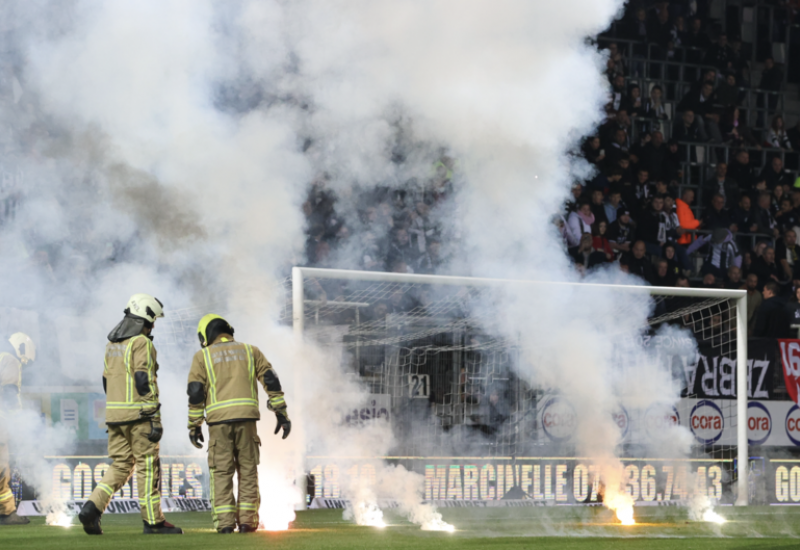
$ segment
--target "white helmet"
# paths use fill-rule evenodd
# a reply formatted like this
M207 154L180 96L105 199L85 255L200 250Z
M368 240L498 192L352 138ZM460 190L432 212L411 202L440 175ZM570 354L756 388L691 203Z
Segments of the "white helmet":
M9 341L12 345L18 357L24 365L25 364L31 361L35 360L36 350L36 346L29 336L20 332L12 334L9 338Z
M164 317L163 308L163 304L156 298L147 294L140 293L132 296L129 301L127 307L127 312L131 315L145 319L151 323L157 318Z

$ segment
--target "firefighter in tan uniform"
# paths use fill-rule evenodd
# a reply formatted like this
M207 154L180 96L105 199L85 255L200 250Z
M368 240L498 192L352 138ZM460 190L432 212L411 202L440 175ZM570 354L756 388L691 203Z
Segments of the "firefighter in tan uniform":
M234 341L233 337L234 329L220 316L208 314L199 321L198 334L202 349L194 355L188 379L190 441L198 448L202 448L202 424L205 420L209 426L209 443L208 456L213 526L222 534L232 533L238 523L239 533L255 533L259 524L258 512L260 503L257 468L259 461L261 443L257 434L256 422L260 419L257 383L262 383L268 395L268 409L274 412L277 418L276 434L283 428L283 440L289 435L291 427L283 392L277 375L258 347ZM233 475L238 472L238 504L233 492Z
M0 352L0 525L18 525L30 523L28 518L17 516L15 498L10 486L9 442L7 426L12 420L11 416L13 412L21 408L20 396L21 386L22 367L35 359L35 345L29 337L22 333L15 333L8 339L16 353Z
M159 391L157 383L158 364L151 334L156 318L163 317L163 305L155 298L146 294L135 294L128 302L124 318L108 335L109 342L106 347L103 383L106 394L106 423L108 427L109 457L114 461L81 510L79 517L86 533L92 535L102 534L100 519L112 497L129 480L135 465L141 511L144 524L144 534L182 534L182 530L166 522L161 509L159 443L163 433L160 414Z

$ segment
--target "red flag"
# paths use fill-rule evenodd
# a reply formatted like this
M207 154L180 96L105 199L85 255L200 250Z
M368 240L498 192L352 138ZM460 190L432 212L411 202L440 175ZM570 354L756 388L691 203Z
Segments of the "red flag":
M787 390L793 401L800 406L800 340L796 339L779 339L784 377Z

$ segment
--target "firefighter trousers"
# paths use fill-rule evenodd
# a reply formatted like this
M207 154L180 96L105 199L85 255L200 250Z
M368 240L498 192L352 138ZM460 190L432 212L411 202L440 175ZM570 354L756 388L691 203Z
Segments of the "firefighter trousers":
M217 424L209 426L209 437L208 460L209 465L212 516L215 529L245 525L257 527L259 523L258 511L260 503L257 468L260 460L260 440L257 434L256 421L237 422ZM233 475L238 472L238 504L234 496L233 485Z
M165 521L161 506L161 475L159 455L159 444L151 442L147 436L152 432L149 420L132 424L108 426L108 441L109 457L113 462L89 498L101 512L105 510L113 495L128 482L136 465L138 494L142 517L145 522L152 525Z
M8 441L3 426L0 426L0 515L8 515L16 511L16 506L15 496L11 490L10 483L10 477L11 473L10 468Z

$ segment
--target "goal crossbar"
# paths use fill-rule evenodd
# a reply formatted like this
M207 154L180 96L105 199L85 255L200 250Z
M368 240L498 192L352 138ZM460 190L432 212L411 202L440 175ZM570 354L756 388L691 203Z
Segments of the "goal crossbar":
M718 298L734 300L736 312L737 394L737 459L739 472L737 479L737 506L748 505L748 477L749 463L747 421L747 292L743 290L689 288L685 287L662 287L639 285L623 285L487 278L455 276L411 274L301 267L292 267L292 304L293 330L296 337L302 339L305 317L305 304L313 305L316 301L304 299L304 278L352 280L389 283L484 287L511 286L571 286L600 290L625 291L650 296L690 297L711 299Z

